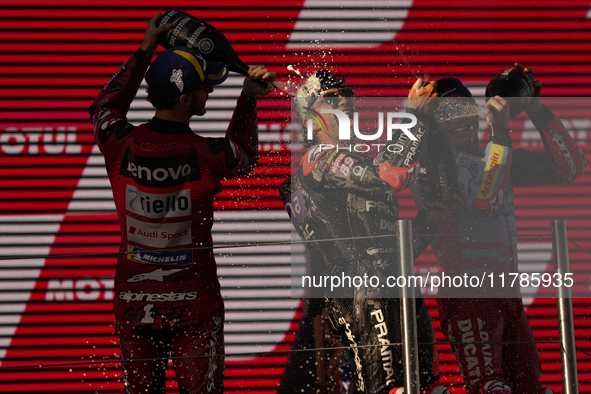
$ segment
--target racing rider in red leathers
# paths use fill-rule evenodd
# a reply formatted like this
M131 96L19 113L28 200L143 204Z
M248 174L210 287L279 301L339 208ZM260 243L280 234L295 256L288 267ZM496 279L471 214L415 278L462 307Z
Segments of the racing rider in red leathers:
M115 329L120 341L126 393L165 393L165 372L168 358L172 355L181 393L223 393L223 334L224 308L212 248L213 197L223 189L220 180L251 172L258 160L256 96L270 92L253 81L259 78L274 79L274 74L259 66L250 68L225 138L204 138L194 133L189 126L191 116L204 114L209 92L227 78L228 70L225 64L205 61L194 49L175 47L160 54L148 70L160 33L170 29L170 24L156 29L157 15L149 22L141 48L133 54L101 90L90 108L96 142L104 155L121 229L121 247L115 274ZM156 108L156 115L149 122L136 127L127 122L126 115L145 74L148 85L148 99Z
M353 118L352 89L344 85L344 78L337 79L327 70L320 70L310 77L300 91L294 105L304 128L312 113L323 113L324 125L314 124L313 141L304 140L308 148L295 175L281 185L280 192L292 221L300 236L306 241L332 239L337 241L308 243L312 276L336 275L378 277L382 284L397 272L397 250L395 246L395 223L399 217L399 206L395 193L405 187L417 176L426 141L437 124L432 117L435 102L434 83L424 87L420 79L411 90L407 112L416 116L418 124L408 130L418 139L414 141L401 132L394 133L391 143L399 146L395 153L384 150L375 158L348 148L352 141L339 140L339 122L334 116L321 111L336 109ZM323 290L316 297L327 297L328 318L331 331L339 334L345 346L350 346L356 377L357 392L377 394L395 393L403 383L402 356L400 322L400 293L380 287L361 287L350 291L342 287L332 292ZM420 385L423 393L439 393L448 392L439 382L437 350L434 346L431 320L419 292L416 302L418 325ZM310 370L314 364L313 352L297 352L291 354L282 382L281 393L313 392ZM427 220L425 211L421 211L412 223L416 233L433 234L439 222ZM294 348L312 347L314 342L309 329L311 316L307 315L301 327L308 334L298 333ZM431 237L415 237L415 257L427 246ZM456 166L455 148L448 141L453 154L440 158L446 166ZM459 183L459 171L453 182Z
M482 148L478 139L478 107L469 91L458 79L446 78L437 81L439 94L443 99L435 113L439 122L453 140L460 160L462 181L468 193L468 204L441 220L438 232L443 235L432 240L432 248L446 275L482 275L518 272L513 186L559 185L570 182L584 173L586 166L585 157L557 117L541 101L541 82L534 81L535 93L525 110L540 134L545 150L539 151L512 148L512 140L508 130L509 108L506 100L497 96L490 99L486 108L493 106L490 141ZM453 346L460 366L468 394L544 394L552 391L541 386L541 368L535 341L523 307L519 287L513 292L495 285L478 293L472 288L465 294L454 288L440 288L437 301L442 330L451 342L462 343ZM525 69L531 76L533 82L533 71Z

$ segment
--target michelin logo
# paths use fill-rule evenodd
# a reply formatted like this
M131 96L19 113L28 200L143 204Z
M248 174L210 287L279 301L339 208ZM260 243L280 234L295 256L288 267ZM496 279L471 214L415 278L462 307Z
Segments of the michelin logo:
M127 245L127 252L128 250L127 259L135 261L145 264L172 265L180 266L181 265L187 265L193 263L192 256L192 251L188 250L182 250L163 253L148 251L138 247L130 245Z

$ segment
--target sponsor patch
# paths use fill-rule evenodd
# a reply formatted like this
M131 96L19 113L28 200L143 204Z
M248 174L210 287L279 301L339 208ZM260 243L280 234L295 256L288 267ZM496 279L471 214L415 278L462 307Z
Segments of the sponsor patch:
M180 245L187 245L191 243L191 221L186 221L175 223L152 223L144 222L126 215L127 233L127 239L138 244L156 248L167 248Z
M177 156L167 157L147 157L136 154L128 149L125 154L122 160L120 173L124 176L131 178L140 186L162 188L182 185L186 182L201 180L199 161L195 152L191 152Z
M490 199L494 191L494 187L501 169L501 165L505 148L504 146L493 144L491 146L489 158L486 164L485 170L480 189L478 193L478 199Z
M293 223L296 227L304 222L306 218L307 211L304 197L300 188L297 188L290 196L289 201L285 205Z
M559 174L563 180L564 183L569 183L577 177L579 170L571 153L571 150L575 152L579 149L575 146L571 148L568 143L564 139L564 138L558 130L554 128L551 128L546 131L551 137L551 141L555 142L559 148L568 167L568 172L563 168L558 171Z
M330 171L332 174L336 174L340 164L346 156L346 153L340 153L336 158L332 164L330 170Z
M147 264L167 265L180 266L191 264L193 263L192 255L192 251L183 250L161 253L160 252L148 251L132 245L127 245L127 252L128 250L127 258L140 263ZM163 280L153 279L144 279L147 280L156 280L161 281ZM168 270L165 272L173 271L175 270ZM127 282L132 282L129 278ZM141 281L139 280L134 280L134 282ZM140 275L147 275L145 274L137 274Z
M338 151L334 150L333 150L328 157L325 162L323 166L323 167L326 171L330 166L330 165L338 154Z
M143 291L137 292L133 292L129 290L128 291L119 293L119 299L126 301L126 303L135 302L164 302L187 301L192 301L197 299L198 293L197 291L189 292L179 292L171 291L167 293L146 293Z
M121 90L122 86L122 84L120 82L116 82L113 86L109 88L108 93L112 93Z
M102 90L104 91L108 89L114 81L116 81L122 74L126 72L128 68L125 64L118 69L118 70L110 79L104 86Z
M386 375L385 379L387 384L391 384L395 381L391 379L394 375L394 359L392 351L389 345L391 344L389 339L387 323L384 321L385 319L381 309L377 309L369 313L376 319L377 323L374 326L374 333L377 334L377 341L382 345L380 351L382 362L382 367Z
M182 189L175 193L157 194L142 192L132 185L126 185L126 209L136 214L150 218L181 217L190 216L191 212L191 197L189 189Z
M184 88L184 83L182 77L183 77L183 73L181 69L174 69L171 74L170 81L174 83L178 89L180 93L182 93Z
M360 179L358 180L363 180L363 178L368 168L367 166L355 166L352 171L354 175L355 175Z
M126 309L122 315L123 321L133 325L142 324L142 325L149 324L155 329L160 330L167 328L171 330L179 326L178 325L191 320L191 311L192 305L174 306L165 305L143 304L145 305L131 306Z
M357 386L358 389L364 391L365 389L365 384L363 379L362 370L362 366L361 357L359 353L359 348L357 344L357 340L354 335L351 329L351 325L342 317L339 317L338 320L339 324L344 327L344 331L351 346L353 351L353 359L355 363L356 369L358 375Z

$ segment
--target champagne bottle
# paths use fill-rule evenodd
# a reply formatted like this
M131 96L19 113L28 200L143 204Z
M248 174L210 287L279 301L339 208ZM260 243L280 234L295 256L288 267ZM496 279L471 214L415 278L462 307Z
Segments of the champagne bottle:
M514 118L526 109L529 102L529 98L534 96L535 92L534 84L535 80L531 72L525 72L524 68L519 65L505 70L501 70L489 83L486 88L485 95L488 101L491 97L500 96L509 102L509 114L510 118Z
M216 28L210 24L182 11L174 9L170 9L161 17L157 24L158 27L168 23L172 24L171 29L161 35L159 41L160 45L168 49L177 46L185 46L197 50L203 57L206 61L219 62L225 63L231 71L247 76L249 68L237 55L228 39ZM260 79L256 81L263 87L267 87L267 82Z

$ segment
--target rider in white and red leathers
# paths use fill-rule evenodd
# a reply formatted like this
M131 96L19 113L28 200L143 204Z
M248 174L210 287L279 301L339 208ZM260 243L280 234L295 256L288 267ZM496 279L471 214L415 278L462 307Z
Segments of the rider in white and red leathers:
M545 150L539 151L512 148L512 141L507 129L500 127L493 128L491 139L485 147L479 149L478 136L478 110L467 111L460 101L473 100L465 86L457 79L447 78L437 82L445 98L444 85L449 85L449 97L442 100L436 116L455 142L461 167L461 178L468 195L468 204L441 220L439 231L440 235L433 240L432 247L438 261L448 276L461 276L465 274L498 278L501 273L517 273L517 241L513 187L545 185L558 185L570 182L584 173L586 166L585 157L557 117L544 104L528 110L528 115L540 134ZM540 383L541 368L535 341L523 307L519 288L502 288L498 284L479 293L473 287L465 291L452 287L440 288L437 301L442 330L452 343L460 365L468 394L489 393L537 394L545 390Z
M221 181L253 170L258 160L258 150L256 98L244 94L239 98L225 138L204 138L194 133L188 124L154 117L148 123L137 126L128 123L126 115L152 59L152 53L139 49L125 63L99 93L90 109L97 144L104 155L121 229L121 247L115 277L115 330L120 340L127 393L165 393L165 371L168 358L172 356L181 391L189 393L223 393L224 354L223 339L224 307L212 249L213 199L223 189ZM203 88L209 88L226 80L227 68L219 63L217 75L209 75L208 71L215 63L206 64L195 51L184 47L177 47L160 55L155 64L165 55L184 63L199 78L195 69L204 77ZM175 82L179 88L192 81L175 79L168 75L163 80ZM178 76L179 66L172 74Z

